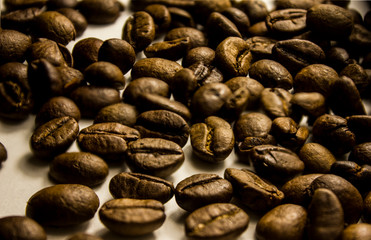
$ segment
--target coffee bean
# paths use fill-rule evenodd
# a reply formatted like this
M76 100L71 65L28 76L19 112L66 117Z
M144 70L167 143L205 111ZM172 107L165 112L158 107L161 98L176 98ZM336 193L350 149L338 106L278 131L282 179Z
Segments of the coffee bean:
M135 106L125 103L117 103L105 107L100 110L96 116L94 120L94 123L115 122L131 127L136 123L136 119L139 114L139 112Z
M178 60L184 56L189 48L190 42L189 36L185 38L181 38L169 41L166 41L154 43L144 49L144 53L147 58L152 58L154 57L163 58L175 61Z
M341 236L341 239L344 240L359 240L366 239L371 237L371 225L366 223L359 223L357 224L352 224L345 228Z
M93 154L85 152L68 152L56 156L50 164L49 169L49 174L56 182L61 183L81 184L86 186L93 187L103 183L108 174L108 166L103 159Z
M85 233L80 232L80 233L73 234L69 236L66 240L101 240L103 239L97 236Z
M90 85L94 86L98 86L111 87L120 90L124 89L126 81L126 80L120 68L113 64L109 62L101 61L99 61L92 64L85 68L84 73L84 78Z
M371 141L370 135L371 118L369 115L352 115L354 116L350 116L346 117L347 122L350 129L356 135L356 139L357 143L362 143Z
M364 203L362 219L364 221L362 222L369 223L371 222L371 192L368 192L364 198Z
M101 123L94 124L81 130L77 138L77 143L79 148L83 151L89 152L101 156L105 160L117 161L121 161L124 159L124 155L127 150L127 146L128 142L136 140L140 138L140 133L136 129L123 125L119 123L111 122Z
M34 7L41 7L46 5L47 1L43 0L29 0L31 1L25 0L17 1L5 0L4 2L5 6L10 9L14 9L16 10L21 8Z
M56 11L67 17L72 23L75 29L76 33L76 37L78 37L82 35L88 26L88 24L87 20L84 15L77 10L72 8L60 8Z
M308 9L316 4L326 2L326 0L307 0L303 1L289 0L278 0L274 2L277 9L297 8L302 9Z
M273 35L279 38L292 36L300 34L306 30L306 18L307 12L305 9L293 8L276 10L269 13L266 19L266 23L269 30Z
M1 24L3 29L10 29L18 31L27 34L31 33L30 32L31 25L34 18L42 13L47 9L44 8L34 7L30 7L28 8L15 10L13 11L4 12L1 17Z
M351 79L354 83L359 92L362 93L364 92L366 87L369 85L368 78L367 74L364 68L360 65L356 63L350 63L342 69L339 75L341 76L345 76Z
M0 164L5 161L6 161L6 160L8 156L7 150L5 146L0 142Z
M247 42L250 46L250 50L253 56L253 62L263 59L272 59L272 50L277 40L276 40L272 38L261 36L254 36L252 37L251 37L246 40Z
M276 139L272 135L268 134L261 136L249 136L244 138L243 140L236 143L236 151L239 157L239 161L249 164L250 164L250 160L249 155L251 151L255 146L264 145L277 145Z
M83 185L75 184L60 184L58 185L50 186L42 189L31 196L27 203L26 212L26 216L35 220L43 226L53 226L58 227L76 225L87 221L93 218L99 206L99 198L93 190Z
M151 15L154 21L155 25L155 31L156 35L158 35L163 32L165 32L169 28L172 21L172 18L170 10L164 5L162 4L151 4L144 8L144 12L145 11Z
M114 0L83 0L78 2L78 7L77 5L78 10L82 13L90 24L107 24L115 22L118 17L119 17L122 6L121 5L118 1Z
M58 67L57 68L57 72L58 70L62 83L62 95L64 96L68 96L70 95L72 91L81 86L86 85L86 83L84 79L83 73L76 69L68 66L60 66Z
M361 165L365 164L370 165L371 165L371 156L370 152L371 144L370 142L364 142L366 143L359 144L354 146L351 151L348 157L349 162L350 161L353 161Z
M72 53L72 54L74 61L74 65L73 67L81 71L82 71L88 66L93 63L98 61L98 56L99 50L102 45L104 41L100 39L93 37L88 37L77 41L73 48Z
M32 43L31 38L28 36L18 31L14 30L7 30L5 29L0 32L0 43L1 41L0 48L0 64L3 64L9 62L23 62L25 59L25 54L27 50Z
M305 166L305 171L309 173L329 173L331 169L331 167L336 161L336 159L334 155L325 147L320 144L311 142L304 144L302 148L299 150L298 154L301 160L304 162Z
M247 36L248 34L248 29L250 26L250 21L248 15L243 11L238 8L234 7L229 7L222 11L221 13L235 24L242 36Z
M244 113L240 115L239 119L235 122L234 127L234 131L236 139L236 141L242 141L247 137L256 136L258 137L267 135L270 131L271 130L272 120L269 118L264 114L257 112L253 112L249 113Z
M243 233L247 229L249 222L249 216L240 208L233 204L229 203L215 203L203 207L196 210L189 215L188 216L185 221L185 232L187 237L194 239L216 239L220 240L235 239Z
M124 198L147 199L154 199L164 203L168 202L172 198L174 194L174 188L173 183L158 177L151 176L146 174L122 172L116 175L110 180L109 185L109 190L114 198Z
M196 27L196 24L194 18L190 12L185 9L184 9L177 7L168 7L171 17L171 22L170 29L185 27L189 27L194 28ZM185 1L183 2L186 3L187 1ZM192 1L188 1L189 2L191 2Z
M136 236L148 234L161 227L165 220L166 216L164 212L164 207L162 203L156 200L133 199L125 198L111 200L103 204L99 211L99 217L102 223L111 231L123 236Z
M233 189L231 183L227 180L226 180L215 174L199 173L201 174L195 174L184 179L180 181L177 185L175 189L175 196L177 204L183 209L187 211L192 212L197 209L210 204L215 203L228 203L232 199L233 193Z
M180 28L175 28L166 33L164 40L167 41L175 40L176 39L188 37L190 40L190 44L189 48L191 49L197 47L206 47L207 45L207 39L204 33L196 28L190 27L178 27Z
M144 137L144 138L133 141L128 144L128 148L126 154L126 162L128 166L133 172L137 172L154 176L158 177L165 178L169 176L177 170L178 170L183 163L185 158L184 153L181 147L177 143L167 140L159 138L148 138Z
M215 51L212 49L208 47L195 47L197 48L190 49L183 58L182 61L182 65L184 68L189 67L194 64L199 62L203 62L206 65L212 65L213 62L215 58Z
M294 114L291 104L292 94L288 91L282 88L266 88L261 92L260 103L260 104L265 113L272 119L274 119L278 117L291 117L296 120L296 116L294 116L295 112Z
M328 108L327 106L325 97L321 94L317 92L299 92L293 94L290 103L292 106L292 111L296 113L297 116L304 115L308 117L307 124L312 125L315 120L316 119L320 116L324 114L328 113Z
M224 173L225 178L232 183L234 192L236 197L245 205L250 209L257 212L264 212L269 210L280 204L284 198L284 193L280 191L277 187L268 181L260 177L250 170L246 169L227 168Z
M33 133L30 139L30 144L31 150L36 157L43 158L51 158L65 152L70 147L77 137L79 130L79 126L77 122L74 118L68 116L64 116L49 121L37 128Z
M46 240L47 238L46 233L42 226L32 219L28 217L22 216L8 216L0 218L0 235L1 239L8 240L14 239L35 240Z
M254 0L250 1L233 1L234 5L238 8L243 10L247 15L252 23L255 23L260 21L264 21L268 14L268 8L265 2L261 0Z

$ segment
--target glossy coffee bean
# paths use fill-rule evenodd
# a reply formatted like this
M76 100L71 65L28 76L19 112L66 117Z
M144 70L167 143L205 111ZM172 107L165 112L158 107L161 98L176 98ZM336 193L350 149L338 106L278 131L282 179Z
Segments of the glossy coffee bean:
M125 103L121 102L104 107L99 111L94 119L94 123L115 122L131 127L135 125L136 119L139 114L139 112L136 107L130 104Z
M115 22L116 20L119 16L121 9L120 3L114 0L106 0L108 1L100 0L84 0L79 2L77 7L80 12L85 16L89 24L107 24Z
M112 63L104 61L98 61L86 67L84 71L84 80L93 86L98 86L111 87L118 90L122 90L125 86L126 80L122 72L119 67Z
M98 61L98 56L99 50L102 45L104 41L100 39L93 37L87 37L89 38L84 38L78 41L77 41L72 50L72 54L74 61L73 67L81 71L82 71L88 66L93 63Z
M46 233L43 227L38 223L34 220L28 217L22 216L8 216L0 218L0 237L5 240L17 239L34 240L46 240L47 238Z
M331 169L331 166L336 162L336 158L335 157L327 148L320 144L312 142L311 142L304 144L300 149L298 153L300 159L304 162L305 166L305 171L309 173L329 173Z
M352 224L345 228L341 236L341 239L344 240L357 240L366 239L371 237L371 224L363 223L359 223L357 224Z
M276 10L269 13L266 19L266 23L269 30L273 36L277 36L279 38L285 36L292 36L300 34L306 30L306 17L307 11L304 9L292 8L286 9Z

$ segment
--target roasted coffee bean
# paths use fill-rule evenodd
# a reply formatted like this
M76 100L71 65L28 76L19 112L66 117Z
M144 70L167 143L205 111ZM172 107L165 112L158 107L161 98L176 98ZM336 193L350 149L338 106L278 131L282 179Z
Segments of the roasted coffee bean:
M254 23L265 20L268 14L268 8L265 2L261 0L252 0L250 1L233 1L235 7L239 8L240 9L246 13L252 23Z
M57 182L60 183L82 184L91 187L93 187L103 183L108 174L108 166L103 159L93 154L85 152L68 152L59 155L54 158L49 167L49 176Z
M0 164L5 161L6 161L6 160L8 156L7 150L5 146L0 142Z
M309 129L305 126L299 126L292 118L286 117L278 117L273 120L271 129L271 133L275 138L279 144L292 150L295 151L304 145L307 140L309 136Z
M37 127L55 118L57 118L67 116L73 117L77 122L79 122L81 117L80 111L76 104L70 99L66 97L60 96L58 97L54 97L48 100L40 109L35 118L35 126Z
M53 9L68 8L75 8L77 6L78 2L77 0L48 0L47 5L49 9Z
M85 118L94 118L100 110L104 107L117 103L121 102L120 93L117 89L108 87L96 86L86 85L88 86L81 86L77 88L71 93L70 97L76 104L80 108L81 116Z
M83 1L79 1L77 6L78 10L82 13L90 24L107 24L115 22L118 17L119 17L122 6L117 0L81 0Z
M371 35L371 31L362 25L360 24L354 24L354 26L351 34L349 37L349 46L352 51L356 54L361 55L363 55L365 51L369 52L371 49L371 40L370 42Z
M159 201L151 199L147 200L143 199L137 199L121 198L111 200L103 204L99 211L99 217L101 221L110 231L123 236L136 236L148 234L161 227L165 220L166 216L164 212L164 205Z
M43 158L51 158L65 152L72 144L75 140L78 134L79 130L79 126L77 122L74 118L67 116L56 118L45 123L36 129L33 133L30 139L30 146L31 150L36 157Z
M27 66L21 63L15 62L10 62L4 64L0 66L0 116L4 118L12 119L17 120L22 120L27 118L30 114L32 110L33 106L33 102L32 93L29 85L27 71Z
M239 157L239 161L249 164L250 164L249 154L253 147L261 145L277 145L277 143L275 139L272 135L268 134L261 136L252 136L246 137L241 141L237 142L236 147L236 151Z
M363 223L359 223L355 224L352 224L346 227L343 232L341 236L341 239L344 240L359 240L366 239L371 237L371 224Z
M309 173L329 173L331 169L331 167L336 161L336 159L334 155L325 147L320 144L312 142L311 142L304 144L298 153L300 159L304 162L305 166L305 171Z
M179 1L169 0L132 0L130 5L133 10L136 11L144 9L147 6L156 3L160 3L166 5L164 6L172 7L176 7L188 9L194 7L194 1L184 0Z
M358 222L361 216L363 207L363 201L362 197L360 193L350 182L339 176L332 174L325 174L317 178L311 183L310 189L310 195L313 195L314 191L319 188L325 188L330 190L335 193L340 201L343 208L344 214L344 220L345 224L350 224Z
M295 239L303 239L305 233L305 229L307 218L307 212L305 208L299 205L291 204L283 204L274 208L265 214L258 222L256 226L256 238L259 240L278 239L282 240Z
M169 29L170 25L172 21L172 17L170 12L168 8L165 5L161 4L151 4L144 8L144 12L145 11L151 15L154 21L155 25L155 31L156 35L158 35L163 32Z
M43 226L53 226L58 227L76 225L87 221L93 218L99 206L99 199L95 192L90 188L86 186L77 184L60 184L41 189L30 197L27 203L26 212L26 216L35 220Z
M225 39L217 46L215 59L217 67L219 67L226 75L234 77L239 76L246 76L250 67L252 59L252 55L250 51L250 47L246 41L239 37L229 37Z
M354 25L352 16L349 11L341 7L335 5L329 4L318 4L308 9L306 22L309 29L321 35L322 37L332 39L346 38L350 35Z
M264 212L269 210L280 204L284 198L284 194L278 188L268 181L260 177L250 170L246 169L227 168L224 173L224 178L232 183L235 195L244 205L248 206L251 210L259 212Z
M354 115L352 116L346 117L347 122L349 127L351 131L355 133L357 143L370 142L371 140L371 116L369 115Z
M351 131L347 125L347 120L341 117L336 115L324 114L316 119L313 125L312 132L314 141L319 143L327 148L335 155L340 155L349 152L356 143L356 137L352 131Z
M248 87L246 83L248 82L250 78L244 77L237 77L231 79L224 83L232 90L232 95L227 101L225 105L225 110L226 112L222 115L228 119L237 119L243 111L247 108L248 104L252 102L255 96L251 96ZM251 88L252 92L255 89ZM254 82L255 80L250 79ZM250 102L250 98L252 99Z
M86 29L88 25L88 23L84 15L77 10L72 8L61 8L56 11L58 12L65 16L71 21L74 26L76 33L76 37L78 37L82 35Z
M234 7L229 7L222 11L221 13L234 23L241 34L243 36L247 36L248 34L248 29L250 26L250 21L248 15L243 11L238 8Z
M34 18L39 15L46 10L45 8L33 7L29 7L31 8L20 9L3 13L1 17L1 25L3 29L10 29L18 31L24 33L29 33L30 31L31 25Z
M247 229L249 222L249 216L245 212L245 211L233 204L229 203L214 203L200 208L191 213L185 220L185 232L187 237L194 239L216 239L220 240L235 239L243 233Z
M31 7L41 7L46 5L47 1L45 0L23 0L19 1L9 0L5 0L4 3L7 8L7 9L14 10Z
M163 58L175 61L178 60L184 56L189 48L190 44L190 40L189 37L185 37L187 38L174 39L176 40L158 42L151 44L151 45L144 49L144 53L147 58L151 58L155 57L159 58Z
M275 60L282 64L284 66L294 75L303 68L309 65L314 64L322 63L325 59L325 54L323 50L316 44L307 40L295 39L289 39L285 40L277 41L272 50L273 55Z
M23 216L8 216L0 218L0 235L1 239L6 240L16 239L33 240L46 240L47 238L46 233L42 226L40 226L37 222L30 218Z
M134 13L128 18L125 23L122 32L122 39L126 41L133 46L135 52L139 52L143 50L152 43L155 37L155 23L151 15L144 11L139 11Z
M253 112L249 113L245 113L241 114L239 118L237 120L234 125L234 132L236 140L237 141L242 141L247 137L258 137L265 136L270 133L272 122L272 120L264 114L257 112Z
M362 221L366 223L371 223L371 191L367 193L364 198L364 205L363 210Z
M128 148L126 154L126 162L128 166L132 172L137 172L154 176L158 177L165 178L169 176L177 170L178 170L183 163L185 158L184 153L180 145L174 142L165 139L159 138L145 138L144 138L133 141L128 144Z
M228 122L223 119L219 117L214 116L210 116L205 119L204 123L197 123L191 126L190 133L190 139L193 152L199 159L210 162L219 162L225 160L229 156L233 149L235 141L234 134L231 126Z
M273 36L277 36L279 38L292 36L300 34L306 30L306 16L307 12L305 9L293 8L285 9L271 11L266 18L266 22L268 29Z
M121 39L116 38L112 38L104 41L102 45L100 46L98 54L98 61L105 61L110 62L114 64L119 67L123 74L126 74L132 67L135 62L136 58L135 52L133 47L126 41Z
M276 40L272 38L261 36L254 36L252 37L251 37L246 40L250 47L250 50L253 56L253 62L263 59L271 59L272 57L272 50L277 40Z
M191 13L188 11L187 10L176 7L168 7L171 17L171 23L169 28L171 29L184 27L188 27L195 28L196 26L195 20L194 19Z
M290 150L286 148L278 146L268 145L261 145L253 147L250 153L250 158L253 164L254 168L259 175L273 182L285 182L291 179L300 174L304 172L304 162L300 160L297 154Z
M191 106L190 108L193 115L191 116L196 120L194 121L199 121L204 119L209 116L220 116L223 114L224 106L227 102L232 96L232 91L228 87L228 86L223 83L209 83L202 86L195 91L192 97L191 102Z
M141 111L158 110L166 110L179 114L182 118L183 116L184 120L188 122L191 118L191 113L187 106L186 106L180 102L155 94L151 93L143 93L138 96L138 101L137 105L138 107Z
M47 38L61 44L66 45L70 42L75 39L76 35L76 31L73 24L67 17L56 11L46 11L34 18L32 29L33 29L32 33L37 37L42 38Z
M295 112L294 114L291 104L292 94L288 91L282 88L266 88L261 92L260 103L260 104L265 113L272 119L274 119L278 117L291 117L295 120L296 120L296 116L294 116Z
M175 189L175 196L177 204L183 209L189 212L192 212L197 209L210 204L215 203L228 203L232 199L233 193L233 189L232 185L229 181L222 178L216 174L198 173L200 174L195 174L180 181L177 185Z
M301 205L305 207L309 206L310 200L310 186L313 181L320 176L324 175L323 174L315 173L313 174L306 174L298 176L288 181L281 187L281 191L283 192L285 197L284 200L285 203L289 203Z
M292 0L276 0L275 3L276 8L279 9L295 8L304 9L308 9L316 4L326 2L326 0L306 0L302 1Z
M364 68L360 65L356 63L351 63L349 64L343 68L339 74L341 76L345 76L351 79L354 83L360 93L362 93L366 88L369 85L368 78L367 74Z
M364 142L366 143L359 144L353 147L348 157L349 162L350 161L353 161L359 164L360 165L365 165L363 164L371 165L371 152L370 150L371 146L371 142Z
M129 141L134 141L140 138L140 133L136 129L123 125L119 123L111 122L101 123L94 124L81 130L78 136L77 141L78 147L83 151L89 152L97 155L101 157L105 160L121 161L124 159L124 155L127 149L127 145Z
M164 203L168 202L172 198L174 194L174 188L173 183L158 177L151 176L146 174L136 173L123 172L116 175L110 180L109 187L110 192L114 198L124 198L147 199L154 199Z
M72 67L64 66L60 66L58 67L57 68L57 72L58 70L62 83L62 95L65 96L69 96L73 90L80 86L86 85L86 82L84 81L84 77L82 72Z
M193 73L194 76L198 86L202 86L208 83L219 83L224 82L224 78L223 74L216 66L212 65L208 65L202 62L197 62L188 67Z
M169 41L181 38L189 37L190 41L190 49L197 47L203 47L207 46L207 39L204 33L196 28L190 27L178 27L180 28L175 28L166 33L164 40Z
M85 233L79 232L80 233L76 233L69 236L66 240L103 240L102 238L97 236Z
M305 67L295 76L294 81L294 86L295 92L318 92L322 94L322 95L326 97L330 96L332 87L333 87L334 83L338 80L339 76L336 71L332 68L323 64L312 64L306 67Z
M260 82L264 87L269 88L282 88L286 90L290 90L293 86L293 78L289 71L285 67L279 63L275 61L267 59L263 59L253 63L249 69L249 77L250 77Z
M171 86L174 76L178 71L182 69L182 66L176 62L162 58L145 58L137 61L134 65L131 71L131 75L132 79L135 79L143 77L150 77L159 79L167 83Z
M326 64L334 69L339 72L347 66L351 61L350 56L348 52L345 48L334 46L336 47L332 47L326 51Z
M74 60L74 68L79 69L77 70L83 71L85 68L93 63L98 61L98 56L99 50L102 45L104 41L100 39L93 37L89 37L80 40L75 44L72 51L72 55Z
M315 190L308 208L308 222L307 226L308 239L337 239L341 234L343 230L344 226L344 214L341 203L335 194L330 190L323 188L319 188Z
M265 21L261 21L251 25L248 29L248 35L251 36L268 37L269 37L269 32Z
M161 96L170 98L170 89L169 85L165 82L159 79L150 77L142 77L133 80L129 83L123 92L122 96L124 101L133 105L135 105L139 102L137 102L138 97L140 94L149 93L156 94Z
M346 76L342 76L332 83L331 93L329 98L328 103L333 113L334 114L343 117L354 115L366 115L366 110L361 98L361 96L353 80Z
M132 126L136 123L136 119L139 114L139 112L135 106L125 103L117 103L105 107L103 108L99 111L94 119L94 123L115 122L131 127Z
M296 113L296 115L301 116L299 115L304 115L308 117L307 122L311 126L315 120L315 119L324 114L328 113L328 108L326 104L326 100L324 96L321 94L317 92L299 92L293 94L290 103L292 106L292 111Z
M124 89L126 81L126 80L120 68L113 64L109 62L103 61L99 61L92 64L85 68L84 73L84 80L91 84L89 85L98 86L111 87L120 90Z
M200 62L204 63L206 65L212 65L214 61L215 57L215 51L212 49L208 47L195 47L197 48L190 49L186 54L182 60L182 65L184 68L189 67L194 64Z
M15 30L12 30L2 29L0 33L0 63L1 65L8 62L20 62L22 63L25 59L25 55L27 50L30 46L32 44L31 37L27 36L27 35Z

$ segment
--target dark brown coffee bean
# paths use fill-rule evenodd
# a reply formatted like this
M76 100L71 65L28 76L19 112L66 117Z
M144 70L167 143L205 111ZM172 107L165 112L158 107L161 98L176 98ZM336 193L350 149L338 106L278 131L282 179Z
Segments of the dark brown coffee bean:
M276 8L279 9L295 8L304 9L308 9L316 4L326 2L326 0L305 0L301 1L293 0L276 0L275 3Z
M80 111L76 104L70 99L62 96L58 96L60 97L54 97L50 99L41 107L39 112L37 114L35 120L35 126L37 127L55 118L57 118L67 116L73 117L77 122L80 121L81 116Z
M226 75L234 77L239 76L246 76L250 67L252 59L252 55L250 51L250 47L246 41L241 38L237 37L228 37L219 44L216 49L216 54L215 58L216 64Z
M3 29L10 29L18 31L24 33L30 33L30 30L32 22L34 18L42 13L46 10L45 8L33 7L29 7L31 8L20 9L3 13L1 17L1 24Z
M106 24L115 22L118 17L119 17L122 5L118 1L114 0L83 0L78 2L78 7L77 5L78 10L82 13L90 24Z
M86 29L88 25L88 23L84 15L77 10L72 8L59 8L57 11L65 16L71 21L75 28L76 32L76 37L78 37L82 35Z
M261 92L260 103L260 104L265 113L272 119L274 119L278 117L291 117L296 120L291 104L292 94L288 91L282 88L266 88Z
M276 10L269 13L266 19L266 22L268 29L274 36L278 36L279 38L297 35L305 31L306 29L306 17L307 11L303 9L295 8L286 9Z
M356 224L352 224L345 228L341 236L341 239L344 240L359 240L366 239L371 237L371 224L363 223L358 223Z
M369 192L368 192L364 198L364 203L362 219L363 222L371 224L371 191Z
M30 46L32 44L31 37L28 36L18 31L14 30L7 30L5 29L0 31L0 64L3 64L9 62L23 62L25 59L25 55L27 50Z
M223 119L219 117L214 116L210 116L205 119L204 123L197 123L191 126L190 132L190 136L191 144L193 152L199 159L210 162L219 162L225 160L229 156L233 149L235 141L234 134L231 126L228 122Z
M127 149L127 145L129 141L134 141L140 138L140 133L136 129L123 125L119 123L111 122L106 123L100 123L94 124L81 130L78 136L77 141L78 147L83 151L89 152L101 156L105 160L121 161L124 159L124 155Z
M199 62L203 62L206 65L212 65L213 62L215 58L215 51L212 49L208 47L195 47L197 48L190 49L186 54L182 60L182 65L184 68L189 67L194 64Z
M238 8L234 7L229 7L222 11L221 13L234 23L243 37L248 35L248 29L250 26L250 22L249 18L246 13Z
M267 59L263 59L253 63L249 69L249 77L250 77L260 82L264 87L269 88L282 88L286 90L290 90L293 86L293 78L288 70L284 66L277 62L272 60Z
M203 207L196 210L189 215L188 216L185 221L185 232L187 237L194 239L216 239L220 240L235 239L243 233L247 229L249 222L249 216L245 212L245 211L233 204L229 203L215 203Z
M28 201L26 209L26 216L32 218L42 225L45 226L67 226L80 224L93 218L99 206L99 199L95 192L87 186L76 184L60 184L53 186L44 188L32 195ZM81 199L85 199L82 202Z
M294 113L295 111L297 116L303 115L308 116L307 124L312 125L316 118L326 113L328 113L328 108L326 104L326 100L324 96L321 94L317 92L299 92L293 94L290 103L292 106L292 110Z
M154 199L164 203L168 202L172 198L174 194L174 188L173 183L158 177L151 176L146 174L136 173L123 172L116 175L110 180L109 187L110 192L114 198L124 198L147 199Z
M253 136L258 137L265 136L270 132L272 123L272 120L264 114L257 112L253 112L249 113L245 113L241 114L234 125L234 132L236 139L236 141L242 141L247 137L251 137Z
M205 0L203 1L195 1L194 11L194 15L197 19L199 21L202 23L206 22L207 17L211 15L214 12L220 12L232 6L230 0L222 0L218 1L210 0Z
M251 25L248 29L248 35L251 36L268 37L269 37L269 32L265 21L261 21Z
M132 80L129 84L128 84L124 91L122 95L124 101L133 105L137 104L138 95L146 93L151 93L170 98L170 89L169 85L165 82L159 79L150 77L143 77Z
M341 234L343 230L344 226L344 214L341 203L335 194L330 190L323 188L317 188L314 193L310 204L308 208L308 222L307 227L308 239L337 239Z
M82 71L88 66L93 63L98 61L98 56L99 50L102 45L104 41L97 38L92 37L88 37L80 40L75 44L72 51L72 55L74 60L74 68L78 69L78 70Z
M17 120L22 120L27 118L31 112L33 107L33 102L32 93L29 85L27 71L27 66L24 64L16 62L11 62L3 64L0 67L0 116L5 118Z
M351 49L357 54L363 55L365 51L369 52L371 49L371 40L370 42L371 35L371 31L362 25L360 24L354 24L354 26L351 34L349 37L349 44Z
M65 16L58 12L54 11L46 11L39 15L34 19L32 28L34 33L36 37L47 38L61 44L66 45L71 41L75 39L76 35L76 31L74 26L72 22Z
M371 147L371 143L369 142L364 142L366 143L359 144L353 147L349 155L348 160L353 161L359 164L359 165L368 164L366 165L371 165L371 150L370 152Z
M304 235L307 217L307 213L306 209L301 206L293 204L284 204L276 207L271 210L264 215L258 222L256 226L256 236L258 240L278 239L282 240L295 239L302 239Z
M91 187L96 186L103 183L108 174L108 166L103 159L93 154L84 152L68 152L59 155L54 158L49 167L49 174L56 182L61 183L82 184Z
M269 210L280 204L284 198L284 194L275 186L268 181L260 177L250 170L244 169L227 168L224 173L225 178L232 183L235 194L242 203L250 208L251 210L259 212L264 212Z
M120 68L113 64L109 62L101 61L99 61L92 64L85 68L84 73L84 78L90 85L97 86L102 86L116 88L114 89L120 90L124 89L126 81L126 80Z
M164 207L162 203L156 200L133 199L125 198L111 200L103 204L99 211L99 217L101 221L110 231L123 236L136 236L148 234L161 227L165 220L166 216L164 212Z
M295 151L302 147L307 140L309 136L309 129L305 126L299 126L292 118L286 117L278 117L273 120L271 129L271 133L275 138L279 144L292 150Z
M202 62L198 62L188 67L193 73L195 80L196 81L198 86L202 86L208 83L220 83L224 82L224 78L223 74L218 68L211 64L212 65L207 65L206 63Z
M147 58L151 58L155 57L159 58L163 58L175 61L178 60L184 56L189 48L190 44L190 40L189 37L185 37L187 38L182 38L169 41L158 42L154 43L146 48L144 49L144 53Z
M197 209L210 204L215 203L228 203L232 199L233 193L233 189L232 184L228 181L215 174L199 173L201 174L195 174L180 181L177 185L175 189L175 196L177 204L183 209L187 211L192 212Z
M95 118L96 114L104 107L117 103L121 102L120 93L117 89L108 87L94 86L89 85L87 86L82 86L77 88L71 93L70 98L76 103L80 110L82 117L89 118Z
M67 8L74 8L76 7L78 3L77 0L49 0L47 3L48 8L52 9Z
M47 238L46 233L42 226L40 226L37 222L30 218L23 216L8 216L0 218L0 235L1 239L8 240L14 239L35 240L46 240Z
M371 142L371 116L369 115L355 115L347 117L346 118L348 125L352 132L356 135L356 139L357 143L370 142Z
M349 152L356 143L355 135L349 128L347 125L347 120L339 116L327 114L324 114L316 119L313 125L312 132L314 141L321 144L327 148L335 155L340 155Z
M175 28L171 30L166 34L164 39L165 41L169 41L181 38L189 37L190 41L190 49L197 47L203 47L207 46L207 39L204 33L201 31L195 28L189 27L178 27L180 28Z
M351 14L345 9L341 7L335 5L327 4L318 4L308 9L306 22L309 29L319 34L325 38L336 39L341 38L345 38L350 35L353 28L353 19Z
M259 175L273 182L284 182L295 177L300 174L304 172L304 162L300 160L297 154L290 150L286 148L278 146L268 145L261 145L253 147L250 153L250 158L253 164L254 168Z
M62 83L63 86L62 91L64 96L69 96L73 90L80 86L86 85L86 82L84 81L84 77L82 72L74 68L66 66L58 66L57 69L59 73Z
M299 150L298 154L300 159L304 162L305 166L305 171L309 173L329 173L332 165L336 162L336 159L334 155L325 147L320 144L311 142L303 145L303 147Z
M334 46L336 47L332 47L326 51L326 64L334 69L339 72L347 66L350 62L351 61L350 56L348 52L345 48Z
M132 67L135 62L136 58L135 52L133 47L126 41L121 39L116 38L112 38L104 41L102 45L100 46L98 54L98 61L105 61L110 62L114 64L119 67L123 74L126 74Z
M268 14L268 8L266 4L263 0L252 0L250 1L234 1L234 6L240 9L246 13L252 23L255 23L260 21L264 21Z
M5 146L0 142L0 164L5 161L6 161L6 160L8 156L7 150Z
M291 73L291 74L295 74L303 68L309 65L313 64L317 64L323 62L325 58L325 54L323 50L316 44L312 42L306 40L296 39L289 39L287 40L282 40L277 42L273 48L272 53L276 61L277 61L287 68Z
M311 194L313 194L316 189L321 188L325 188L330 190L335 193L340 201L344 211L344 218L345 224L350 224L358 222L361 216L363 207L363 200L361 195L359 192L350 182L339 176L331 174L325 174L317 178L312 182L311 187Z
M41 7L46 5L47 1L45 0L31 0L27 1L25 0L17 1L9 0L5 0L4 3L6 7L10 9L14 9L16 10L21 8L36 7Z
M66 240L103 240L102 238L97 236L85 233L79 232L80 233L76 233L69 236Z
M159 79L165 82L171 86L174 76L178 71L182 69L182 66L176 62L162 58L145 58L137 61L134 65L131 71L131 75L132 79L135 79L143 77L150 77Z
M194 28L196 27L196 24L194 18L190 12L184 9L176 7L168 7L171 17L171 20L170 29L185 27L189 27ZM190 2L192 1L187 1Z
M137 172L154 176L158 177L165 178L169 176L177 170L178 170L183 163L185 158L181 146L176 143L169 140L164 139L160 138L144 138L128 143L128 148L126 154L126 162L132 172Z
M236 147L236 151L239 157L239 161L249 164L250 164L250 161L249 156L250 152L255 146L264 145L277 145L277 143L275 139L272 135L268 134L261 136L252 136L246 137L241 141L237 142Z
M289 203L297 204L306 207L309 205L310 201L310 186L313 181L320 176L324 175L322 174L316 173L314 174L307 174L298 176L286 182L281 188L281 190L284 194L285 195L284 202Z
M64 117L56 118L42 125L35 130L32 135L30 139L30 144L31 150L36 157L43 158L51 158L65 152L73 143L77 137L79 130L79 126L77 122L74 118L67 116Z
M360 65L356 63L350 63L342 69L339 75L341 76L345 76L351 79L354 83L360 93L364 92L364 91L369 84L367 74L364 68Z
M161 4L151 4L144 8L144 12L145 11L151 15L154 21L155 25L155 31L156 35L158 35L163 32L169 29L170 25L172 21L172 17L170 11L165 5Z
M117 103L105 107L100 110L97 114L94 120L94 123L115 122L131 127L132 126L136 123L136 119L139 114L139 112L135 106L129 104L123 103Z
M253 62L263 59L271 59L272 57L272 50L277 40L276 40L272 38L261 36L254 36L252 37L251 37L246 40L250 47L250 50L253 56Z
M194 7L195 4L194 1L186 0L177 1L171 0L132 0L131 3L131 8L135 11L141 10L145 8L147 6L153 4L162 4L168 7L175 7L189 9L193 7Z
M151 15L144 11L139 11L134 13L128 18L125 23L122 32L122 39L128 42L134 48L135 52L139 52L143 50L152 43L155 37L155 24L153 19Z

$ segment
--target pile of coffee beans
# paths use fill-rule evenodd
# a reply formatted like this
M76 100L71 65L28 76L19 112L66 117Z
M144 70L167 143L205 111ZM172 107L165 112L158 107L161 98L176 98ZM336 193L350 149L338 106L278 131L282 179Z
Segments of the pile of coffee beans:
M328 239L357 240L371 239L371 118L368 107L371 99L371 9L362 14L351 6L351 0L275 0L271 10L263 0L131 0L124 3L117 0L4 0L5 11L1 14L0 46L0 120L7 124L20 124L28 118L36 119L29 140L29 152L35 158L50 163L48 174L53 184L34 193L27 201L24 216L7 216L0 218L0 239L46 240L49 229L76 227L98 217L102 226L119 237L150 236L167 221L166 204L172 199L177 205L183 230L178 238L225 240L237 239L246 231L252 218L255 223L253 231L257 240L284 239ZM98 37L82 37L89 24L104 27L116 22L125 10L130 15L122 24L121 37L103 40ZM103 203L94 188L108 182L111 198ZM77 232L64 238L70 240L103 239L88 233ZM210 168L191 173L182 167L187 160ZM7 146L0 143L0 164L6 169L8 160ZM125 164L125 170L108 179L110 167ZM233 153L237 164L223 168L225 160ZM189 175L183 179L175 179L172 174L183 170ZM211 171L215 166L222 170L223 177ZM81 119L91 123L81 128ZM69 150L74 143L79 151ZM71 50L66 46L76 41Z

